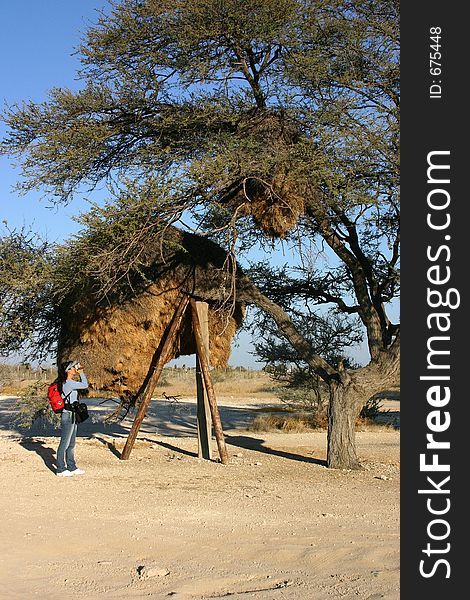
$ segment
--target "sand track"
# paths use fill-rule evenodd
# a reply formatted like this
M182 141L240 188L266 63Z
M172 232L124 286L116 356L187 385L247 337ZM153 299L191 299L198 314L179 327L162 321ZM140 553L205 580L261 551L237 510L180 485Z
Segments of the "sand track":
M220 404L231 464L227 465L199 460L190 409L177 415L154 405L128 462L117 458L126 438L128 426L106 427L98 420L105 407L92 409L97 421L83 427L76 449L77 462L86 475L62 480L53 474L58 435L52 430L20 432L10 425L15 409L14 401L5 399L0 402L0 480L3 486L0 502L3 518L0 527L0 597L4 599L111 599L170 598L190 600L216 599L303 600L399 598L399 430L357 433L358 453L365 469L352 472L326 469L324 465L326 442L325 433L279 434L255 434L243 428L251 407Z

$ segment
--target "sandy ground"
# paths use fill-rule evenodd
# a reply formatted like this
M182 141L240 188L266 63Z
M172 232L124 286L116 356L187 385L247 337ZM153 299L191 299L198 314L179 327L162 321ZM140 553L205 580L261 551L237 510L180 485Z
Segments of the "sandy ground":
M55 451L59 441L57 429L17 430L12 423L16 400L0 398L0 479L3 488L0 497L0 598L6 600L40 598L45 600L170 598L187 600L256 598L260 600L399 599L399 430L357 433L357 446L363 470L350 472L325 468L326 433L255 433L245 430L257 406L220 397L219 402L231 464L198 460L193 402L153 402L128 462L118 459L132 421L110 426L101 419L113 406L92 401L92 418L80 427L76 450L77 463L87 474L70 478L55 477ZM399 416L399 401L388 406ZM218 449L213 441L214 458Z

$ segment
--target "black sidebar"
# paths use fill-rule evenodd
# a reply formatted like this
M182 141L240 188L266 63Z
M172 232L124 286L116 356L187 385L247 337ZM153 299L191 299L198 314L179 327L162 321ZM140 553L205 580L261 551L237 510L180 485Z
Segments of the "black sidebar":
M464 3L427 1L401 3L401 80L402 84L401 125L401 148L402 178L401 182L402 272L401 321L402 325L401 400L401 598L413 600L417 598L449 600L468 596L467 577L470 573L468 510L470 503L466 484L470 477L469 315L468 284L470 256L469 195L467 184L470 174L468 143L470 114L468 95L470 26L463 12Z

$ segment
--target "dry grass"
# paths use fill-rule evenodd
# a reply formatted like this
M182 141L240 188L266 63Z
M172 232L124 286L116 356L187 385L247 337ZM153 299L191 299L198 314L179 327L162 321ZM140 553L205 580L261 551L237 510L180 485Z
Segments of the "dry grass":
M326 424L322 421L317 421L315 415L290 415L271 414L267 415L260 415L255 417L249 429L256 432L272 432L277 431L285 433L304 433L316 430L324 430Z
M197 299L207 299L208 309L207 319L209 334L209 363L216 368L227 367L233 336L243 321L244 305L228 296L233 279L238 273L228 266L226 250L206 238L171 227L165 228L165 237L147 245L139 259L147 280L142 282L142 275L131 269L128 282L114 286L108 297L97 300L92 294L83 294L83 285L93 289L94 281L84 281L66 297L59 307L63 327L58 342L58 360L79 360L85 367L91 387L95 389L106 389L122 397L129 397L137 393L148 374L155 354L159 353L182 294ZM195 354L196 348L192 327L191 310L189 306L184 314L173 345L169 350L170 359Z
M394 419L387 421L383 421L379 422L374 420L368 419L358 418L356 421L356 426L355 430L362 432L374 431L374 432L395 430L396 428L394 423Z
M326 431L327 427L327 421L325 416L312 414L269 414L255 417L249 429L256 432L275 432L277 431L285 433L307 433L311 431ZM358 418L356 422L356 431L389 431L395 429L393 423L381 422L377 422L371 419Z
M250 397L262 399L277 399L277 389L280 385L272 381L268 374L263 371L258 371L240 368L229 368L225 369L213 369L211 373L216 395L235 398ZM168 395L179 396L186 398L194 398L196 394L196 374L194 368L165 368L155 391L155 396L161 396L163 391ZM51 369L44 373L39 371L19 369L15 366L3 366L0 370L0 392L4 394L16 394L41 379L49 383L56 377L56 369ZM100 389L90 391L90 396L101 397L108 397L110 393Z
M265 371L256 371L237 368L229 369L215 369L211 371L211 376L214 386L216 396L220 397L241 398L249 397L263 399L277 398L276 390L280 384L274 383ZM173 369L169 368L164 370L155 393L159 396L164 390L165 394L192 398L196 396L195 369Z

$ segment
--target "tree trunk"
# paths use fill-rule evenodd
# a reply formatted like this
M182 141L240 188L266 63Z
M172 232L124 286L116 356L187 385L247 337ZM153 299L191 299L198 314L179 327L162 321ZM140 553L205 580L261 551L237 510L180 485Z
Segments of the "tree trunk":
M328 414L327 457L327 465L329 468L346 469L359 469L360 465L356 453L355 430L355 424L360 408L358 409L357 404L351 396L351 384L347 382L342 382L332 381L329 385L330 396Z
M387 350L381 351L378 359L369 363L366 367L347 373L343 370L339 369L340 377L339 381L334 379L329 382L330 398L328 416L327 456L327 464L328 468L353 469L361 468L356 452L355 433L355 426L356 420L362 408L374 394L399 386L400 344L399 335L393 345Z

